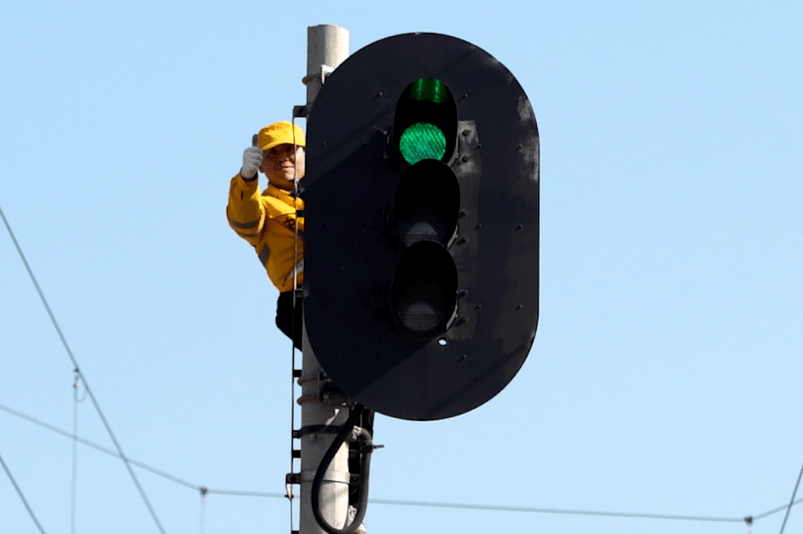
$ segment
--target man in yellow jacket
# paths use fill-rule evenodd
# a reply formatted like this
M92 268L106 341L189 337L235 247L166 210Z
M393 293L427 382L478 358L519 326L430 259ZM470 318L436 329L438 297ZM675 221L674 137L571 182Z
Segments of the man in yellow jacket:
M299 197L297 184L305 175L305 140L303 130L289 122L277 122L262 129L256 137L254 146L244 149L242 169L231 180L227 210L228 223L234 231L253 246L270 279L280 292L277 304L276 323L280 330L293 340L295 346L301 350L302 324L302 307L300 298L294 305L293 290L303 284L304 230L304 219L296 210L303 210L305 202ZM372 410L365 410L358 426L372 432L374 415ZM259 191L258 170L268 177L268 187L263 192ZM359 454L349 461L350 472L360 473ZM350 498L349 516L353 519L356 511ZM368 532L363 524L355 532L362 534ZM359 444L355 441L349 446L356 449Z
M303 200L299 198L297 184L304 176L305 137L301 128L289 122L277 122L262 129L255 137L254 146L244 149L241 171L231 179L227 211L228 224L241 237L252 245L268 276L280 293L277 303L276 323L280 330L293 340L295 347L301 348L301 325L302 309L300 299L294 304L294 289L300 287L303 282L304 233L304 218L297 213L304 208ZM258 171L264 172L268 179L268 187L260 193Z

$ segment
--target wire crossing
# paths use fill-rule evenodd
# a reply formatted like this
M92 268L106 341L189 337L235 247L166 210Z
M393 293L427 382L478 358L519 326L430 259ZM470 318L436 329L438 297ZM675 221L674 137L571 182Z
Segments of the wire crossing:
M588 516L660 520L731 523L745 522L749 524L795 506L803 502L803 498L756 515L747 516L743 518L729 517L642 513L527 507L421 501L378 499L371 498L369 503L387 505L452 509L482 510L489 511ZM131 464L186 487L200 492L202 496L209 494L270 498L287 498L286 494L275 492L269 492L234 490L217 490L191 483L136 460L128 458ZM0 409L51 431L73 439L73 435L66 431L27 415L0 403ZM120 458L116 452L80 437L74 436L76 441L112 456Z
M90 398L116 448L116 452L77 436L77 413L74 419L74 432L70 433L0 404L0 409L69 438L121 459L124 463L155 523L162 534L166 534L131 465L135 465L181 485L199 491L202 497L211 493L232 495L277 498L287 498L288 494L234 490L212 490L206 487L192 484L141 462L130 459L125 456L119 443L88 384L66 339L1 207L0 215L36 290L67 353L74 366L76 378L76 389L79 382L83 383L86 395ZM738 518L665 514L636 513L505 506L377 499L371 499L371 503L391 505L515 512L613 517L708 522L725 522L729 523L744 522L751 526L756 520L765 518L786 509L786 513L779 534L783 534L792 507L803 502L803 498L794 500L803 476L803 468L801 468L790 503L757 515ZM43 534L44 531L0 454L0 462L36 525ZM73 508L75 488L75 473L73 473ZM74 515L70 526L74 532ZM74 448L73 454L75 470L75 458L76 452ZM291 527L293 522L291 501Z
M803 467L802 467L799 475L789 504L781 527L780 534L783 534L791 509L795 503L795 497L799 487L801 480L803 477Z
M74 367L76 374L80 379L100 418L115 446L143 500L160 532L166 534L158 518L141 485L123 452L121 447L106 418L85 377L80 370L78 363L67 341L31 268L1 207L0 208L0 215L27 271L59 337Z

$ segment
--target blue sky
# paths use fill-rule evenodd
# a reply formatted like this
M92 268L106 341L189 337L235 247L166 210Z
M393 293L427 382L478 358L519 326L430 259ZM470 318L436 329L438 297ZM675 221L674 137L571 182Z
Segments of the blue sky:
M803 461L803 432L800 427L803 338L803 182L803 38L803 7L797 1L513 2L472 5L448 1L398 4L147 2L21 2L0 19L0 170L0 204L105 415L127 455L187 482L214 489L282 493L289 466L291 389L289 343L272 327L276 294L249 247L227 227L224 212L229 178L239 169L242 151L259 126L290 117L293 106L305 102L306 27L331 22L350 30L352 52L386 35L430 30L460 37L490 52L515 74L534 106L541 136L541 309L538 334L527 362L511 384L487 405L453 420L419 423L378 417L370 494L374 499L732 518L756 515L788 503ZM74 423L73 366L4 227L0 242L0 404L71 433ZM372 503L365 521L370 532L635 532L744 533L746 524L416 507ZM72 441L0 409L0 453L46 532L69 532L72 506ZM135 467L139 479L166 532L288 532L290 509L286 499L209 494L203 505L199 492ZM77 456L75 523L79 534L159 532L121 461L80 444ZM0 472L0 532L39 532L9 480ZM89 400L77 404L79 436L108 448L113 446ZM783 511L755 522L754 534L779 532ZM792 508L785 532L803 529L803 508Z

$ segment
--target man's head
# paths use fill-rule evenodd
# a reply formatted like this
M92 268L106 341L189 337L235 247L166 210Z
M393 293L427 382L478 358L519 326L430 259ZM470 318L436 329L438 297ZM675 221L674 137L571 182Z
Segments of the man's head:
M267 175L270 183L282 189L289 190L293 189L293 180L303 178L305 170L305 139L304 134L300 127L289 122L281 121L270 125L259 131L257 145L263 150L263 162L260 170Z

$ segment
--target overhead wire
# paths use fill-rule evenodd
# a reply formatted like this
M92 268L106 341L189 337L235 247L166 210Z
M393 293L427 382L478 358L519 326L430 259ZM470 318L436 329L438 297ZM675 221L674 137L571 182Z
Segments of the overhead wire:
M264 497L285 497L280 493L272 493L234 490L216 490L192 483L167 473L137 460L129 458L127 459L131 464L178 484L203 493L247 496ZM41 427L68 438L72 439L106 454L118 458L122 458L117 452L79 436L74 436L69 432L2 404L0 404L0 409L8 413L28 421Z
M3 459L0 453L0 463L5 471L11 482L14 487L32 519L42 534L46 534L43 528L37 519L34 513L17 483Z
M795 502L795 497L799 487L801 480L803 476L803 467L802 467L799 475L789 504L780 530L780 534L783 534L786 525L791 509Z
M116 448L116 452L77 436L77 427L72 434L0 404L1 409L65 436L123 460L130 475L153 519L162 534L166 533L131 466L132 464L184 486L200 491L202 495L212 493L245 496L291 498L291 528L292 526L292 498L287 494L231 490L212 490L202 486L195 485L125 456L119 443L78 365L77 361L65 337L0 205L0 215L36 290L69 357L75 367L76 379L83 382L86 393L90 398ZM779 534L783 534L792 507L803 502L803 499L795 499L803 474L803 468L801 468L790 503L770 510L761 514L739 518L619 512L485 505L378 499L371 499L372 503L393 505L517 512L616 517L669 520L720 522L746 522L749 526L756 520L765 518L786 509L786 513ZM32 511L12 475L0 455L0 462L40 531L44 531ZM74 533L74 510L71 529ZM298 281L294 279L294 294ZM73 507L75 501L73 488ZM296 189L298 181L296 177Z
M548 514L573 515L630 518L647 519L676 520L706 522L721 522L734 523L743 522L747 518L737 518L706 516L699 516L667 514L638 513L566 509L491 505L450 503L440 502L375 499L371 499L371 504L379 504L422 507L443 508L512 512Z
M142 499L161 533L166 534L156 513L122 450L120 445L107 420L85 377L81 371L77 361L42 290L8 221L0 206L0 215L34 286L67 353L76 371L80 376L87 394L91 400L107 432L112 440L132 479Z
M646 513L584 510L475 504L404 500L382 499L370 498L370 504L434 508L548 514L628 518L635 519L664 520L733 523L745 522L751 524L755 521L768 517L788 508L803 503L803 498L799 498L788 504L774 508L762 513L741 518L733 517ZM225 495L270 498L286 498L285 494L274 492L231 490L217 490L190 483L146 464L129 458L131 464L186 487L203 493ZM49 430L72 439L70 433L0 403L0 409ZM107 454L119 457L116 452L80 437L76 437L77 441Z

